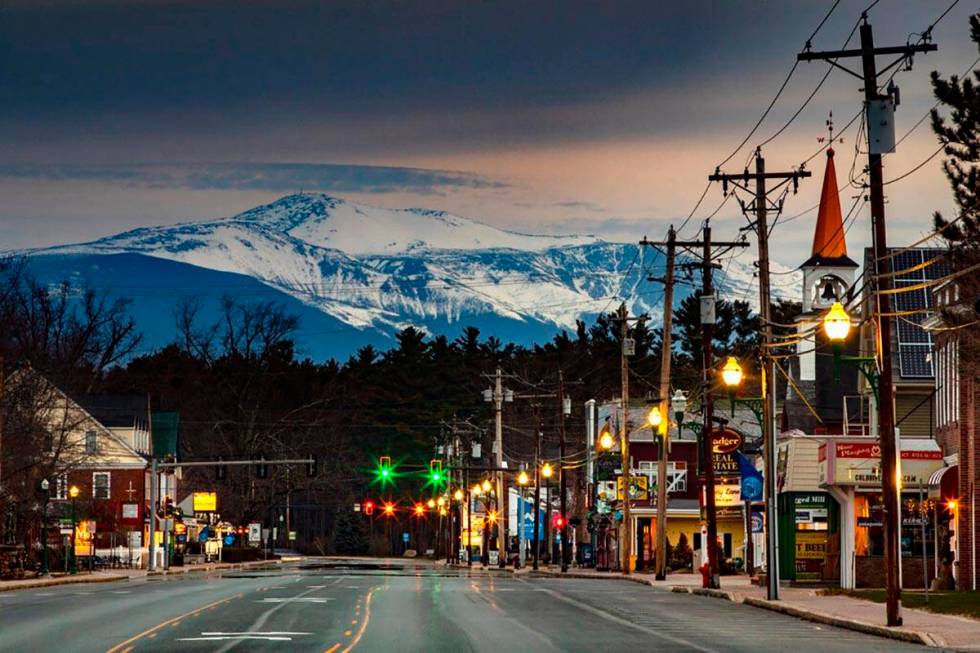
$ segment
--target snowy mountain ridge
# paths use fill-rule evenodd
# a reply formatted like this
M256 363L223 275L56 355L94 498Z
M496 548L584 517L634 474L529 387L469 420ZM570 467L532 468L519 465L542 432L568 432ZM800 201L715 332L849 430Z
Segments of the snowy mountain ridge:
M228 218L162 227L141 228L87 243L31 251L33 257L136 254L211 270L248 276L357 330L390 334L411 324L437 330L448 325L465 326L489 318L522 324L574 330L576 321L607 310L625 296L632 311L660 315L661 285L646 278L662 274L664 264L658 251L628 243L608 242L594 236L546 236L515 233L440 211L374 208L322 194L297 194ZM717 276L720 295L728 299L746 299L756 305L752 265L732 259ZM795 297L798 293L797 275L778 275L774 295ZM691 291L688 285L678 288L681 297Z

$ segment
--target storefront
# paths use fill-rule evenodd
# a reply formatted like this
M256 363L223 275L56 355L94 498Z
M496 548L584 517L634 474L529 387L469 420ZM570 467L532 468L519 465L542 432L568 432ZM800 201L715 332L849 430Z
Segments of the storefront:
M778 531L780 542L780 578L785 580L812 581L837 580L839 576L839 541L837 504L826 491L810 492L785 492L779 495L778 513L779 517Z
M845 588L882 586L884 582L880 447L875 439L862 438L858 439L829 439L820 446L821 484L840 504L840 585ZM901 574L903 587L921 587L931 579L935 572L935 513L938 503L928 497L929 478L943 466L942 454L936 442L928 439L902 439L900 443L901 513Z

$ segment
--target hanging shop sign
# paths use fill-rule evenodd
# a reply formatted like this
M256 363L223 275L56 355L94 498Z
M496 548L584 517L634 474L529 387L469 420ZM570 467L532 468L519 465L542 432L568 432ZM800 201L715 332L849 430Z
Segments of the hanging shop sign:
M217 497L216 492L193 492L193 512L214 512L217 508Z
M644 501L649 499L649 477L642 475L631 475L629 489L629 499L632 501ZM622 501L624 499L623 488L623 477L618 475L616 479L617 489L617 499Z
M741 450L743 443L742 435L737 431L727 428L717 429L713 432L712 451L714 474L721 477L740 476L740 468L737 453Z

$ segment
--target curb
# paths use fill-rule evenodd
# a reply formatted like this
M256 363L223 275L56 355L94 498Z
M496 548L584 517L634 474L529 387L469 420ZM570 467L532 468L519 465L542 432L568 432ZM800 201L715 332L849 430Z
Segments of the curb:
M205 567L187 567L173 568L166 570L147 571L146 576L149 577L179 575L191 573L197 573L232 570L243 569L272 564L281 564L282 560L257 561L252 561L244 563L231 563L220 565Z
M903 631L852 620L846 619L823 613L806 610L787 605L751 597L746 597L741 601L747 605L780 613L806 620L891 639L933 647L940 647L944 645L928 633L916 631Z
M718 589L702 588L689 588L689 592L692 594L721 599L736 603L741 602L735 593Z
M47 580L42 579L38 579L30 581L25 581L19 584L7 586L0 585L0 592L5 592L26 589L33 589L70 584L83 584L113 582L126 580L130 580L128 576L118 575L100 576L66 577Z

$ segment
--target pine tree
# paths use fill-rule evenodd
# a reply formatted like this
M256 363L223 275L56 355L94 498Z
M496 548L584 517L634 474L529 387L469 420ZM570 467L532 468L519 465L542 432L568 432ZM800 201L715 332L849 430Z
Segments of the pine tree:
M937 71L932 73L932 83L935 96L944 107L932 109L932 125L947 157L943 164L944 171L950 183L957 206L963 217L958 220L947 220L937 212L934 218L937 229L942 229L945 239L957 247L958 253L976 259L980 246L980 160L980 70L976 70L961 80L956 74L944 80ZM971 38L980 48L980 13L970 17ZM948 111L949 116L942 115Z
M340 555L364 555L368 549L368 540L365 531L362 517L347 508L340 508L337 514L334 532L334 551Z

